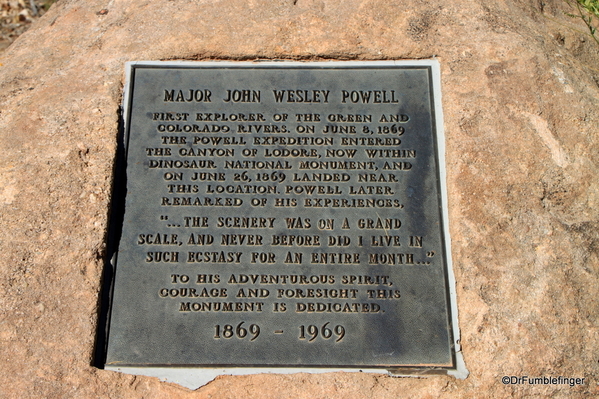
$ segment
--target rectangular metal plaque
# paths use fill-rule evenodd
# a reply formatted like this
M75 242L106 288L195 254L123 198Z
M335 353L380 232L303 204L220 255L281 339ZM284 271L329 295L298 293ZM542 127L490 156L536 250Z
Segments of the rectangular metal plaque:
M456 370L456 344L455 311L446 215L443 149L437 65L436 61L405 63L131 63L126 90L124 150L126 167L118 172L125 175L124 207L119 245L114 260L115 275L106 360L106 366L231 368L235 367L369 369L402 370Z

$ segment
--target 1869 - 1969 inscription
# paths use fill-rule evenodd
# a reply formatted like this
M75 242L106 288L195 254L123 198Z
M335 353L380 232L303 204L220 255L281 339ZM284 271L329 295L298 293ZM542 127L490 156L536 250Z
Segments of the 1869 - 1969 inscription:
M132 63L126 95L125 136L126 171L126 194L120 241L114 262L115 275L106 365L116 367L180 366L185 367L263 367L408 370L413 369L452 370L456 368L456 334L453 280L449 258L438 91L434 77L438 67L434 61L408 64L394 63L181 63Z

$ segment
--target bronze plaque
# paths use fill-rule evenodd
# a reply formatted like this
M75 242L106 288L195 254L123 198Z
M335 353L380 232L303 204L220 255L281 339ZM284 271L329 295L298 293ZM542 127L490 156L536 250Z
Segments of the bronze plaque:
M106 359L106 366L133 367L222 367L455 370L456 366L454 311L443 172L443 144L439 129L439 88L434 84L435 62L407 64L383 63L131 63L126 91L123 165L117 172L124 180L122 193L116 195L119 240L113 261L114 283Z

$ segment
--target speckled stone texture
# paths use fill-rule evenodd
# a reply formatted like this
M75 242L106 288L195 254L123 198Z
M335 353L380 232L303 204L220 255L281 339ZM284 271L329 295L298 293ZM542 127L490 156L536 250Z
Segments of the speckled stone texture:
M562 14L568 6L560 0L436 1L349 0L345 1L176 0L170 1L127 0L60 0L1 56L0 76L0 398L24 398L370 398L592 397L599 395L599 85L599 46L583 34L584 25ZM125 62L135 60L372 60L419 59L436 57L441 65L451 232L463 352L470 375L465 381L441 376L419 379L352 373L278 375L224 376L195 391L147 377L136 377L92 368L107 227ZM504 385L500 379L505 375L585 377L585 385Z

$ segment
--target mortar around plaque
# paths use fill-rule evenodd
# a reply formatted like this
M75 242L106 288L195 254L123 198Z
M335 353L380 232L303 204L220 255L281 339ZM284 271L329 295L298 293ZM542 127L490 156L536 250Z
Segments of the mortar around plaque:
M128 82L125 88L125 130L122 155L123 194L114 198L125 205L115 217L119 239L113 256L114 280L105 368L181 380L180 369L196 374L189 386L200 384L218 374L263 372L368 371L405 374L448 373L464 377L466 372L461 361L449 243L438 64L434 61L410 62L332 63L172 63L145 62L128 64Z

